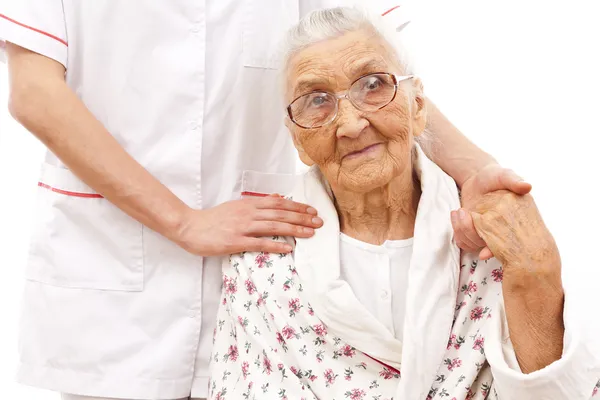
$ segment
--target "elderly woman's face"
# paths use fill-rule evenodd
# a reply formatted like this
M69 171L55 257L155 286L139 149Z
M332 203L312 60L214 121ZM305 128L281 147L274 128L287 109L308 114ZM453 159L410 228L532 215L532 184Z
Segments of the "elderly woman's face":
M317 165L334 189L366 192L387 184L395 177L411 168L411 153L414 137L423 131L425 124L424 100L420 83L416 78L398 83L397 93L393 101L383 108L376 111L360 111L347 99L340 100L336 119L320 128L306 129L298 126L291 121L286 122L303 162ZM288 63L286 100L288 104L301 95L316 91L335 93L346 91L358 78L368 74L383 72L399 75L403 74L389 45L377 35L367 31L357 31L348 33L340 37L315 44L295 54Z

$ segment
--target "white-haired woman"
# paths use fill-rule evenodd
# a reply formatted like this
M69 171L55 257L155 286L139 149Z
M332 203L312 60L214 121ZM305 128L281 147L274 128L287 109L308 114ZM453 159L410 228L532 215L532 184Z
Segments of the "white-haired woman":
M505 192L488 195L473 215L477 229L497 258L479 263L475 254L461 253L453 241L449 213L460 206L456 183L425 157L415 142L423 132L427 117L421 83L411 72L406 54L392 44L379 25L356 9L338 8L313 12L291 31L284 71L289 129L302 160L312 167L292 194L294 199L318 208L325 225L311 239L298 239L292 254L245 253L232 256L223 271L223 294L213 350L210 395L214 399L455 399L588 399L594 392L600 365L584 341L564 332L560 255L530 196L518 196Z

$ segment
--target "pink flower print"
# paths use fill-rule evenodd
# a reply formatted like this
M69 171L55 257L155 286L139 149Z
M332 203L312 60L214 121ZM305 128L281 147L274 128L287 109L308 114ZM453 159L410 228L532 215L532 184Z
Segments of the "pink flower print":
M270 259L270 255L271 254L262 252L256 256L255 260L255 264L260 268L268 267L268 268L272 266L272 262Z
M453 359L448 358L444 360L444 365L446 365L448 370L451 371L452 371L456 368L460 367L462 365L462 361L458 358L455 358Z
M487 398L487 396L490 390L490 384L486 382L484 382L481 387L481 393L484 398Z
M296 367L292 366L290 367L290 371L296 375L298 374L298 369Z
M596 396L596 395L600 390L600 381L599 379L595 386L592 394L592 397Z
M492 270L491 274L494 281L497 282L502 282L503 278L503 272L502 268L500 268Z
M298 298L294 298L296 299L291 299L288 304L289 308L289 313L290 317L294 317L295 316L297 312L299 312L302 307Z
M346 391L345 393L345 397L350 399L351 400L362 400L366 396L366 392L364 390L356 388L357 389L353 389L350 391Z
M342 352L344 356L351 358L355 355L355 350L352 346L345 344L342 348Z
M227 301L225 297L223 297L222 302L223 305L226 305L227 303Z
M475 392L472 390L470 388L466 395L465 400L470 400L474 399L476 392Z
M312 374L311 374L309 378L310 381L313 382L317 379L317 376Z
M242 364L242 370L244 381L248 377L249 373L248 371L249 367L249 363L246 361L245 360Z
M314 311L310 305L308 305L308 311L309 315L314 316Z
M279 363L278 366L278 370L282 370L284 367L285 366L281 363Z
M326 335L327 334L327 330L325 326L324 325L320 323L321 324L315 324L313 327L313 329L316 335L321 337Z
M236 345L230 345L226 357L226 359L230 359L230 360L235 362L237 359L239 354L238 349Z
M481 354L484 354L484 338L480 336L475 339L473 347L473 350L477 350L481 352Z
M471 264L470 269L469 271L472 276L474 274L476 269L478 265L478 264L477 260L473 260Z
M246 279L245 283L246 289L249 295L251 295L255 293L256 291L256 287L252 280L248 279Z
M484 312L483 308L480 306L478 306L471 310L470 317L470 319L476 321L480 320L483 316Z
M379 372L379 376L383 378L385 380L389 380L395 377L396 374L389 368L387 367L383 367L383 369Z
M272 367L270 359L265 355L267 354L263 354L263 373L265 373L268 375L270 375L272 371Z
M268 293L266 292L264 292L258 296L257 305L258 306L265 304L265 300L267 299L268 295Z
M237 284L236 279L230 278L226 276L224 276L223 283L225 290L226 294L232 295L236 293L237 291Z
M330 387L330 385L334 384L336 379L338 375L334 373L332 369L328 369L324 372L324 376L326 381L326 387Z
M456 334L452 334L448 341L447 346L447 350L449 350L452 346L456 338Z
M462 286L461 288L461 292L470 297L477 291L477 285L475 282L471 281L469 283Z
M295 337L297 338L297 335L294 328L289 326L290 325L286 325L282 330L282 333L286 340L287 339L291 339Z

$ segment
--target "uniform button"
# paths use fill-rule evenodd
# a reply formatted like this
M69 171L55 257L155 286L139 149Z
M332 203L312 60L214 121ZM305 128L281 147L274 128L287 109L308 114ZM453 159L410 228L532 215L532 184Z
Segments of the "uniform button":
M193 131L195 131L199 130L200 126L197 122L192 122L190 125L190 129Z
M389 295L389 292L386 290L382 290L381 293L381 298L383 299L387 299Z
M192 25L192 26L190 30L193 33L199 33L200 31L200 26L199 24L196 24Z

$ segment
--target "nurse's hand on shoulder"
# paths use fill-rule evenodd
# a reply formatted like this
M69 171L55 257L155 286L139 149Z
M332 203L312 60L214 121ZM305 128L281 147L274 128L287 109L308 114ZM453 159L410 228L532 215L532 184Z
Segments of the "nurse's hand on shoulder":
M485 242L480 236L476 230L471 216L469 212L475 211L475 207L478 203L486 194L501 190L507 190L518 195L527 195L531 190L533 186L526 182L510 169L504 168L497 164L493 163L483 168L466 181L462 186L461 193L461 202L462 208L451 213L451 219L454 231L454 237L457 244L461 249L471 253L479 251L479 259L486 260L493 257L492 251L487 247Z
M285 199L277 195L262 198L249 198L227 202L211 209L201 210L189 209L185 215L175 237L175 242L184 249L194 254L205 256L227 255L244 251L259 251L277 253L288 253L293 249L289 244L268 239L274 236L291 236L301 238L311 237L314 233L314 229L322 227L323 222L317 215L317 211L313 208L306 205Z

